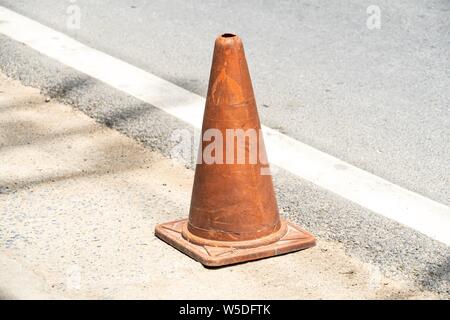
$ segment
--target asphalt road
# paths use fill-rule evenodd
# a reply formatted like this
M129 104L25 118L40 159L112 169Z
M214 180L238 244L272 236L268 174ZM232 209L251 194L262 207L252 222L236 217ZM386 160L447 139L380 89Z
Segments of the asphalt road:
M89 46L117 57L198 94L205 96L214 38L224 32L236 32L243 39L262 120L264 124L399 185L450 206L450 63L449 59L450 5L447 1L395 1L376 1L381 10L381 29L368 30L366 8L374 1L349 1L345 2L321 1L285 1L275 4L258 1L239 2L145 1L75 1L81 10L81 28L73 31L67 28L67 11L70 1L42 0L0 0L0 4L71 36ZM410 276L426 286L448 291L450 286L449 271L450 252L448 248L417 233L359 207L301 180L282 173L276 179L280 203L286 213L322 237L342 242L352 253L378 265L385 271ZM77 105L84 111L142 141L151 147L164 150L163 136L171 127L182 125L157 111L141 112L139 119L131 119L121 109L131 106L139 108L141 103L45 58L1 36L0 66L6 73Z
M216 36L224 32L237 32L244 41L257 98L260 108L263 123L326 152L395 183L449 205L450 201L450 88L450 4L446 1L376 1L381 10L381 29L369 30L366 25L367 16L366 9L374 1L282 1L275 4L265 1L149 1L137 0L115 1L75 1L81 10L80 30L68 30L66 11L70 1L42 0L1 0L1 4L69 35L90 46L119 58L201 95L206 93L213 43Z

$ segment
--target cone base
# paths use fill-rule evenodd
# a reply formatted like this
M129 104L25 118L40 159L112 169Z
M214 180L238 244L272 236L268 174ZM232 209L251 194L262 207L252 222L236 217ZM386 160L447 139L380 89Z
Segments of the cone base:
M183 224L182 231L182 235L185 240L191 243L202 246L207 247L225 247L238 249L259 247L273 243L281 239L287 232L288 228L287 221L281 221L279 229L266 236L251 240L239 241L226 241L212 240L199 237L189 231L188 224Z
M227 246L222 247L202 245L198 245L188 241L183 237L182 233L188 221L187 219L183 219L157 225L155 229L155 235L162 240L204 265L210 267L216 267L228 265L275 256L309 248L315 246L315 237L290 222L287 222L287 233L274 243L250 248L238 248Z

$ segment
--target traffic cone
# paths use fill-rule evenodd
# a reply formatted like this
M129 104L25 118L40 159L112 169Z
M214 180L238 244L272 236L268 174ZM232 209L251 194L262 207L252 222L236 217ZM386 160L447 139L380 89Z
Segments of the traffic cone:
M238 36L231 34L224 34L216 38L202 130L202 141L196 168L190 208L189 219L179 220L157 225L155 231L156 236L205 265L215 267L268 257L308 248L315 245L315 237L291 223L280 218L262 136L260 123L250 77L241 40Z

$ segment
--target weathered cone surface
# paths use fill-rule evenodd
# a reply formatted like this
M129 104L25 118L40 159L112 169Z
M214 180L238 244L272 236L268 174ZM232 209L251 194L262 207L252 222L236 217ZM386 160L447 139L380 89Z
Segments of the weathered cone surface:
M223 138L223 145L212 152L216 162L204 161L203 152L214 139L202 141L199 157L203 157L196 167L189 218L158 225L155 232L157 236L205 265L217 266L257 259L298 250L313 246L316 242L313 236L292 224L280 219L271 177L268 173L267 158L263 140L260 131L261 127L248 68L241 39L234 34L224 34L216 39L202 128L202 138L207 131L219 132ZM245 139L245 149L239 150L239 145L233 136L233 144L229 144L227 130L248 132L249 128L256 133L256 145L251 143L251 138ZM237 156L242 150L245 162L237 162ZM226 157L232 155L230 163Z
M193 189L188 228L193 234L210 239L235 241L256 239L271 234L281 227L271 175L261 175L261 162L257 156L257 164L197 164ZM251 81L244 53L242 42L238 36L222 37L216 39L202 129L202 134L209 129L220 129L224 138L224 152L225 156L226 129L252 129L259 133L261 127L258 115ZM257 148L262 148L265 156L264 143L262 139L257 144ZM248 162L250 148L245 148L245 158ZM237 156L237 141L235 141L233 154ZM204 141L202 149L212 142Z

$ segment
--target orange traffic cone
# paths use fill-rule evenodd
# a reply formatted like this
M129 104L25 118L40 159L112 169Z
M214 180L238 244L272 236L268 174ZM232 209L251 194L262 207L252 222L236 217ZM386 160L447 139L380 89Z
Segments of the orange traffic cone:
M315 237L285 220L280 219L271 177L268 170L266 154L252 86L241 40L237 35L225 34L216 39L202 129L202 141L196 168L189 218L157 225L155 232L156 236L207 266L220 266L268 257L308 248L315 245Z

